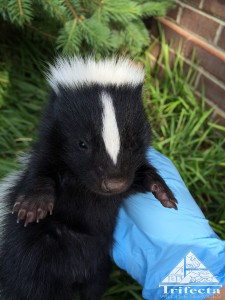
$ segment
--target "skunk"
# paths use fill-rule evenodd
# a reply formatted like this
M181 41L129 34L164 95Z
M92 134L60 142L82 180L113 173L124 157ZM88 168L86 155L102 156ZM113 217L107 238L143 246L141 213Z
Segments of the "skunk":
M7 191L1 192L0 199L4 214L1 218L0 273L0 291L4 300L72 300L79 293L81 300L99 300L106 289L111 266L110 252L113 242L113 233L119 208L125 198L138 192L152 192L165 207L177 208L174 195L152 165L146 160L146 154L151 138L150 130L144 114L142 102L142 90L144 69L125 58L115 58L96 61L92 58L68 57L70 58L58 58L50 68L47 79L51 87L49 101L42 118L37 141L32 150L25 169L12 178ZM15 213L11 214L12 206Z

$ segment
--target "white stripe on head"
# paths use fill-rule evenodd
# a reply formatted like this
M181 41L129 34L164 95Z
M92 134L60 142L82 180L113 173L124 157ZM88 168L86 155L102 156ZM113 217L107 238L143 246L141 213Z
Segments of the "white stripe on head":
M58 86L60 85L71 88L85 84L91 84L96 83L104 86L109 84L118 86L126 84L136 86L143 83L144 73L143 68L135 64L131 61L125 58L118 58L104 59L100 61L96 61L95 59L90 57L86 59L83 59L79 57L74 56L72 57L59 57L52 66L50 64L50 71L47 75L48 81L53 89L58 93Z
M117 162L117 158L120 150L120 137L116 119L115 110L114 108L112 99L108 93L104 92L101 95L101 99L103 107L103 113L102 118L103 122L102 135L104 142L106 150L111 158L115 166Z

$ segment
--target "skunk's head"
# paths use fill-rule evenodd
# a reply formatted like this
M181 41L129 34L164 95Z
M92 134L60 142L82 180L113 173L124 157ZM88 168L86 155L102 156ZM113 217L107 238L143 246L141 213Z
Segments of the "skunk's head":
M84 60L74 57L67 59L59 59L51 68L48 80L54 92L53 108L55 121L62 139L61 156L68 167L89 190L97 194L110 195L126 192L134 181L135 173L145 160L145 153L150 140L149 131L144 115L141 96L144 73L142 68L125 59L114 59L97 62L91 59Z

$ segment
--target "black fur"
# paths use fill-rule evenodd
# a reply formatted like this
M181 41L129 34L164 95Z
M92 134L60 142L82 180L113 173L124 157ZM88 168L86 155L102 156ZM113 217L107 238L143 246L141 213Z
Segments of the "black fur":
M176 207L176 201L172 193L153 167L147 162L145 156L150 140L150 132L144 116L141 97L142 85L135 86L127 85L117 87L109 85L105 87L97 84L79 86L72 89L61 87L59 93L52 92L48 105L42 120L38 142L33 149L27 166L15 185L5 199L5 206L12 207L16 203L14 210L19 213L18 220L23 219L26 223L31 223L25 229L23 221L17 224L17 216L7 213L3 221L4 229L0 252L0 289L4 300L72 300L79 292L82 300L99 300L107 287L107 283L111 265L109 253L113 242L112 238L118 211L123 199L134 193L139 192L153 191L157 198L167 207ZM107 153L101 136L102 124L102 110L100 96L103 90L112 96L121 139L121 146L116 167L112 162ZM124 179L127 184L126 189L116 193L108 193L102 189L102 182L111 178ZM52 215L47 214L54 207ZM41 219L39 223L32 222L37 219Z

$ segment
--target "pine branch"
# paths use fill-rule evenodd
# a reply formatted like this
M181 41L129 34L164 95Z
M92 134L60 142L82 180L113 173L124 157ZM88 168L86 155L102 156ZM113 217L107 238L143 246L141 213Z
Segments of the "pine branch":
M33 13L32 2L31 0L9 0L6 9L8 14L9 20L10 18L11 22L17 24L21 26L22 25L26 22L30 22L31 21L33 17Z
M87 42L88 47L92 52L94 48L96 50L94 51L99 51L103 53L110 51L111 48L112 50L112 46L110 42L110 32L109 28L97 20L97 19L93 17L89 19L85 19L82 23L81 21L80 23L85 41Z
M71 4L68 0L64 0L64 1L66 5L72 13L75 19L80 19L80 18L76 12Z
M44 36L50 39L51 40L55 40L57 37L50 34L35 27L30 24L26 24L27 27L31 28L31 29L39 34Z
M55 18L64 24L67 18L66 13L66 8L64 5L64 0L39 0L39 1L46 12L48 14L54 18Z
M125 34L124 35L124 39L126 44L129 48L131 54L134 56L138 54L148 45L150 41L149 38L149 34L146 28L142 22L141 21L137 21L129 24L126 28Z
M174 0L112 0L16 0L0 0L0 15L6 20L17 25L21 26L25 25L31 31L26 31L28 42L34 31L43 39L56 40L55 46L57 50L61 50L64 53L77 53L77 54L96 51L98 55L105 55L111 53L118 52L125 49L133 55L135 53L141 53L149 42L148 34L141 17L164 14L166 10L172 4Z
M142 3L140 7L141 8L141 12L142 16L146 16L144 17L151 16L160 16L165 15L167 10L172 6L173 2L172 0L162 0L158 2L156 1L147 1L146 3Z
M19 10L21 18L23 15L23 11L21 3L21 0L17 0L18 2Z
M105 0L104 4L103 5L102 13L107 15L109 19L113 20L114 22L118 22L124 24L126 24L131 21L141 16L141 14L140 7L133 1L125 0L117 1Z
M57 49L62 49L63 54L70 54L79 53L79 49L81 44L82 38L82 36L80 28L80 22L74 19L70 21L66 22L65 27L60 30L58 39L57 40Z

